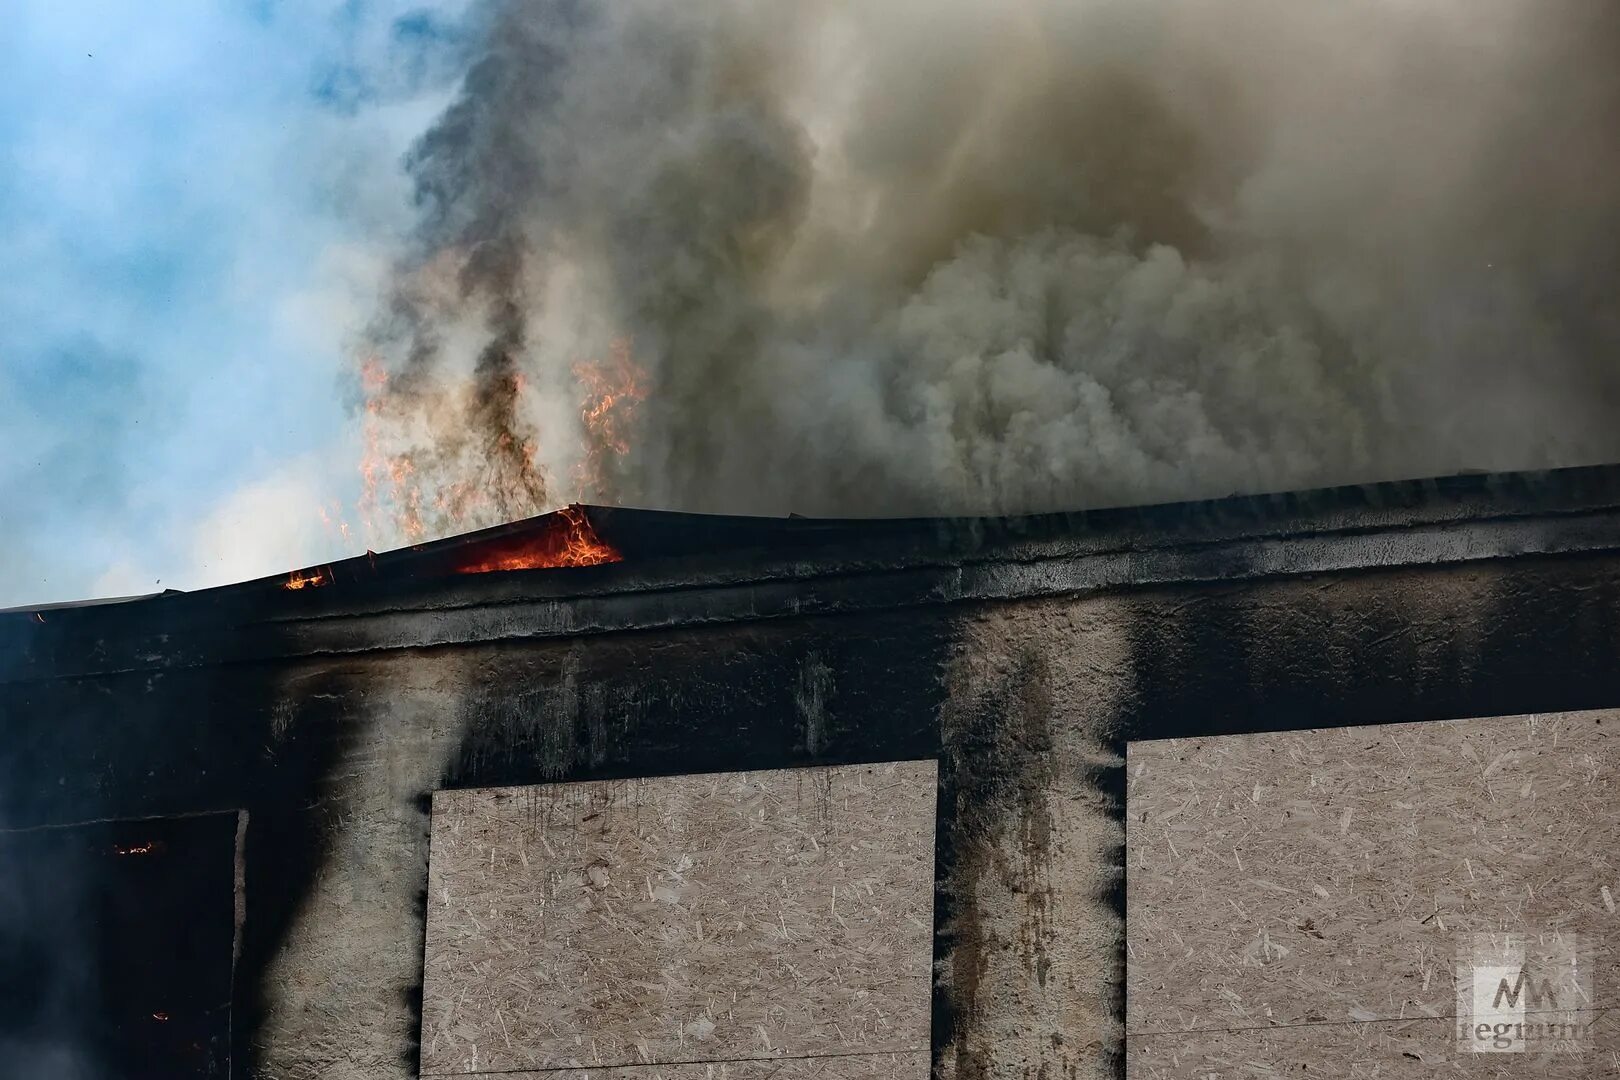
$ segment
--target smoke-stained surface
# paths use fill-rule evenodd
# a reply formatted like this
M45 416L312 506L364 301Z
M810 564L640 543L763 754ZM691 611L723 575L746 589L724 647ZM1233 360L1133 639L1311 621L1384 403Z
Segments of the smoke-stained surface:
M216 1080L230 1076L236 814L214 814L162 821L101 821L62 827L0 831L0 1076L49 1080Z
M1315 4L1026 0L1012 5L854 0L556 0L492 3L481 12L486 44L460 96L410 156L422 216L418 244L373 332L383 367L366 405L374 499L394 500L413 533L515 517L576 495L692 510L826 514L1022 511L1168 499L1479 469L1531 468L1620 458L1620 124L1620 9L1578 0L1369 0Z

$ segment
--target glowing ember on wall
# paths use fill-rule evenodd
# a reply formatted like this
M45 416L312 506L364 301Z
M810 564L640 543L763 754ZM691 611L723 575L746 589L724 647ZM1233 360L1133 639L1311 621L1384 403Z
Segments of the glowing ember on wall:
M537 531L481 544L453 569L458 573L468 573L584 566L622 561L622 554L599 537L582 509L577 506L569 506L543 519Z
M162 849L161 841L150 840L139 844L121 845L114 845L114 852L120 856L136 856L160 853Z

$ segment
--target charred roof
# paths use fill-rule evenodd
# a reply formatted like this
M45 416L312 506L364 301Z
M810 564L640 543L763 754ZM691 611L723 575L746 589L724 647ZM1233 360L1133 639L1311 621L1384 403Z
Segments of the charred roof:
M1068 592L1188 580L1211 580L1380 566L1620 549L1620 465L1544 471L1467 475L1191 502L995 518L834 519L736 517L579 505L479 532L212 589L0 611L0 681L302 654L420 646L509 637L562 636L656 625Z

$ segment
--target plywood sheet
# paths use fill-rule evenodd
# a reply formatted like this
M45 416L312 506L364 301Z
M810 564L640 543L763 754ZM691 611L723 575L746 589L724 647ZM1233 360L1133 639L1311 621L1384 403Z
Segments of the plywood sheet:
M1459 943L1471 934L1577 935L1594 944L1597 1005L1607 1004L1620 984L1615 965L1620 842L1620 712L1594 712L1133 743L1127 765L1127 1028L1131 1036L1187 1032L1185 1040L1151 1045L1186 1048L1211 1044L1211 1034L1284 1026L1361 1025L1370 1028L1333 1039L1373 1039L1388 1023L1430 1017L1447 1032L1458 1007L1454 969ZM1448 1055L1454 1050L1442 1034L1430 1050ZM1190 1060L1214 1060L1215 1050L1199 1050Z
M929 1045L936 764L926 761L438 793L434 804L424 991L423 1072L442 1074L805 1058L848 1061L847 1055L925 1053Z

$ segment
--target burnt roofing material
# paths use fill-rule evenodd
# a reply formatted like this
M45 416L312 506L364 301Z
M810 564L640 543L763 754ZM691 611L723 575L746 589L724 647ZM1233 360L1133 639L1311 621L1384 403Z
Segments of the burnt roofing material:
M1181 503L998 518L833 519L731 517L589 505L391 552L366 554L293 573L320 578L318 587L287 589L288 574L193 592L0 611L0 682L78 673L521 638L568 636L634 628L1086 591L1152 584L1620 549L1620 465L1538 472L1468 475ZM476 554L555 529L561 513L581 513L599 538L622 554L622 561L594 565L458 574Z

